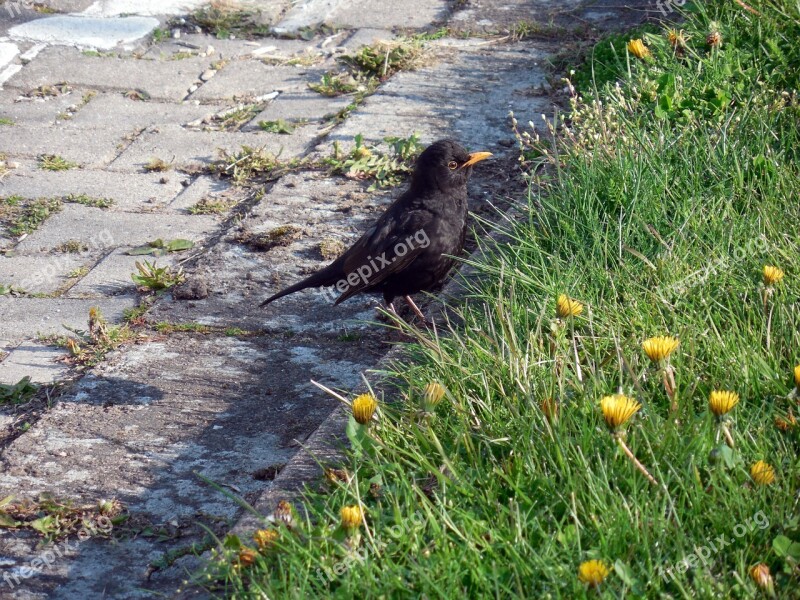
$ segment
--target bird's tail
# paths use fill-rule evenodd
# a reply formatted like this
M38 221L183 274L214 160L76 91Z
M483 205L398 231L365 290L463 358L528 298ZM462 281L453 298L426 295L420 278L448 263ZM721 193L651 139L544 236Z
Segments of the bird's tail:
M335 284L341 277L337 269L331 269L336 265L334 263L303 280L277 293L263 301L260 306L263 307L278 299L288 295L307 288L327 286Z

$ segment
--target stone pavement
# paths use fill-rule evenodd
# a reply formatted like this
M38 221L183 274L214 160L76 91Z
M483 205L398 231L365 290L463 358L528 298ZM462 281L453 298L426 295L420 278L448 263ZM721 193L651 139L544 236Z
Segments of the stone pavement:
M250 39L220 39L180 18L207 4L201 1L55 0L40 3L4 1L0 5L0 290L15 290L0 297L0 383L15 383L27 375L40 384L58 383L55 403L0 408L0 496L34 497L43 492L86 502L113 497L124 502L136 524L112 542L89 540L71 548L63 558L25 579L23 568L42 551L34 537L0 529L0 567L21 581L13 586L0 579L0 598L140 598L158 592L169 597L198 561L191 553L150 576L149 564L204 537L199 522L223 534L243 515L238 506L197 477L198 472L255 504L280 469L335 407L308 380L350 391L388 349L386 333L375 322L374 298L355 298L335 308L326 296L313 291L292 296L261 310L257 303L271 292L326 263L325 245L350 242L399 191L372 193L365 184L311 168L291 172L257 190L237 187L207 170L221 152L236 153L244 145L279 154L281 159L329 157L336 142L348 149L358 133L368 142L418 133L424 144L446 136L497 155L494 163L476 171L472 188L473 210L487 212L522 196L513 171L514 144L506 114L512 109L523 123L553 112L546 61L575 42L571 36L642 19L652 7L627 8L616 2L377 0L226 1L216 4L259 10L258 20L274 34ZM163 294L138 322L136 338L84 373L75 370L47 337L87 328L89 307L97 307L114 324L143 299L130 277L137 259L126 251L157 239L191 239L194 249L157 258L159 265L183 266L191 282L181 294ZM353 97L326 98L307 87L337 67L337 57L377 40L448 26L447 36L427 43L429 56L421 68L394 74L342 121L331 120ZM2 224L10 199L23 205L40 198L64 201L33 230L15 234ZM285 243L264 252L242 241L292 226ZM279 119L293 120L298 125L290 135L263 132L257 123ZM218 127L213 116L246 106L250 114L235 126ZM539 36L520 40L507 33L519 21L536 22ZM57 155L75 167L56 171L42 169L42 155ZM197 205L213 201L228 208L217 214L198 214ZM169 170L154 173L146 167L153 158L166 162ZM108 207L69 201L80 198L114 200Z

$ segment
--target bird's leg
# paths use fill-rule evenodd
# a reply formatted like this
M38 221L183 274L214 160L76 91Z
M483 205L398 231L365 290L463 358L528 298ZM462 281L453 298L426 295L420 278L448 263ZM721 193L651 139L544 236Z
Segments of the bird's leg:
M425 316L422 312L417 306L409 295L405 295L404 298L413 311L422 321L426 326L430 324L429 323Z

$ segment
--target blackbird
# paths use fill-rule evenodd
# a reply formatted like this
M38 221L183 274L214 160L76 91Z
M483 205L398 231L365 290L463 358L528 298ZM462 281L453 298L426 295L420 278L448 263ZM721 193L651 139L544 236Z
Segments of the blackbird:
M417 315L424 320L423 316L409 296L418 292L435 290L440 287L454 263L454 257L461 253L466 237L467 185L473 165L491 156L489 152L468 152L455 141L446 139L431 144L419 156L408 188L352 246L332 263L303 280L275 294L263 302L264 306L283 296L311 287L333 286L340 294L334 304L338 304L358 293L381 292L390 311L394 312L393 299L402 295Z

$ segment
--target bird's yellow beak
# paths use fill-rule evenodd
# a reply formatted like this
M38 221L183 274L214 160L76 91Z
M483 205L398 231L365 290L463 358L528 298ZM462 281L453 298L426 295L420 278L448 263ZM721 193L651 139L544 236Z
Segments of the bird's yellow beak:
M492 153L488 152L474 152L469 154L469 158L460 168L468 167L488 158L492 156Z

